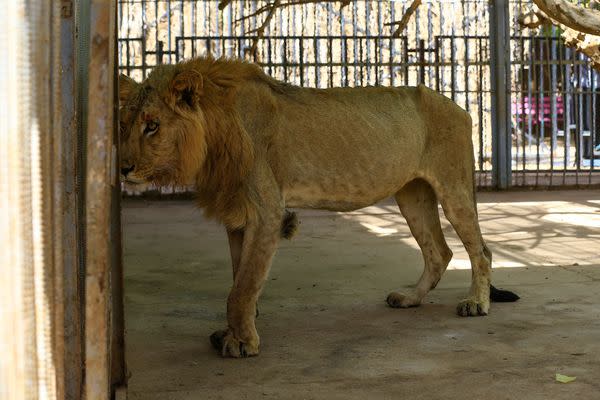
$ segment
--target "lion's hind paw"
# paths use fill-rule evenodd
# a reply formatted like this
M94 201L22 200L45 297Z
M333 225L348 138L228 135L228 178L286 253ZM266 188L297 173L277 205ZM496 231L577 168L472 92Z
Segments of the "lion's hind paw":
M457 314L464 317L471 316L484 316L488 314L489 310L489 302L479 302L472 298L468 298L461 301L457 306Z
M402 308L415 307L420 305L421 301L416 295L405 295L397 292L393 292L388 295L386 301L388 305L393 308Z

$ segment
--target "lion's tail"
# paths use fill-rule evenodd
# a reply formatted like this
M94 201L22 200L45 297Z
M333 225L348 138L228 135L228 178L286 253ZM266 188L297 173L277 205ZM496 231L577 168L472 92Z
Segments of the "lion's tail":
M490 300L494 302L515 302L521 298L515 293L507 290L496 289L493 285L490 285Z

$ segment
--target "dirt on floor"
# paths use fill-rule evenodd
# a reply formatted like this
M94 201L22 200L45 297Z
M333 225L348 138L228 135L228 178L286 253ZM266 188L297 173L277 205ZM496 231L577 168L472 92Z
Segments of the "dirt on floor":
M261 355L247 359L223 359L210 347L209 334L226 326L226 300L232 277L225 231L214 222L205 220L191 201L160 201L126 200L123 205L125 270L127 363L130 372L129 399L346 399L600 399L600 191L481 193L479 197L479 211L483 234L494 255L493 284L517 292L522 298L516 303L493 304L487 317L461 318L454 313L457 302L466 295L470 281L468 258L450 225L442 217L443 227L455 256L442 280L419 308L391 309L384 301L389 292L414 285L424 264L417 246L395 204L390 201L351 213L339 213L299 210L300 231L292 241L282 241L260 302L257 326L261 339ZM577 379L566 384L555 381L557 372Z

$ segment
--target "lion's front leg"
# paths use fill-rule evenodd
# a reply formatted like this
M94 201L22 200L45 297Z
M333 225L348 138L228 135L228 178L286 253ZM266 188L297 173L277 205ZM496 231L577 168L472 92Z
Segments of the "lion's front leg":
M228 240L229 242L230 251L232 266L233 277L234 281L240 264L242 249L243 248L244 230L242 229L233 230L231 229L227 229Z
M235 230L227 229L227 232L230 250L232 265L233 278L234 282L240 263L242 250L243 246L244 230L240 229ZM257 304L256 311L256 317L260 316L259 315L259 310Z
M228 329L215 332L211 337L211 343L222 355L237 358L258 355L260 342L255 325L256 305L261 291L266 280L273 256L275 252L280 234L281 214L279 210L262 216L259 222L250 224L244 231L244 236L240 261L234 275L234 283L228 298L227 309Z

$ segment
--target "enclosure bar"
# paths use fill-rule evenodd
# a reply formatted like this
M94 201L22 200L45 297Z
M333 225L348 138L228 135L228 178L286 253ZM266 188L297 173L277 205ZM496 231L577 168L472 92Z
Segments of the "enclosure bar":
M409 58L408 53L409 55L409 48L408 37L405 36L403 41L402 40L403 46L403 53L402 51L403 57L402 56L403 62L403 69L402 67L404 82L404 86L408 86L409 84L409 72L410 74ZM393 46L391 46L390 51L393 52ZM393 40L395 39L390 39Z
M313 44L314 58L315 64L314 68L315 80L315 85L316 89L321 87L320 82L319 70L320 62L320 58L319 43L318 39L314 38L313 39ZM270 56L268 61L272 61ZM269 40L269 47L271 42ZM318 8L315 9L318 10Z
M62 240L62 273L56 279L62 279L64 304L64 374L63 381L64 391L64 399L77 399L82 391L82 342L80 282L79 275L80 254L79 249L79 229L78 207L79 195L77 189L78 160L77 151L77 112L78 96L76 86L75 60L77 52L75 44L75 8L72 0L61 0L60 59L62 71L60 77L61 111L61 134L60 138L61 148L57 150L57 161L61 163L62 182L64 186L59 188L63 197L62 205L58 203L56 220L62 222L62 234L58 240Z
M456 62L455 37L453 34L451 38L450 49L450 55L451 63L450 67L451 81L451 97L452 101L456 101L456 87L457 83L456 74Z
M592 177L594 173L595 167L597 163L597 159L594 151L597 145L596 138L599 133L598 131L600 128L600 105L598 101L600 98L600 90L598 87L598 83L592 70L591 77L591 89L592 93L591 108L592 112L591 113L592 117L591 124L590 153L590 172L589 177L588 184L592 184Z
M579 82L581 82L581 66L575 65L573 73L574 79L578 84L573 87L573 93L574 99L573 103L574 109L574 114L575 135L574 139L575 155L575 159L573 163L576 171L576 187L579 183L580 161L581 160L580 147L582 132L582 96L583 94ZM574 59L578 58L576 53L573 51L573 57Z
M113 144L114 55L115 33L114 25L115 7L115 0L90 0L90 45L87 141L86 190L86 234L87 238L86 259L86 300L85 319L86 333L85 337L86 349L85 364L86 368L85 397L91 400L109 400L111 396L111 363L110 359L111 339L110 266L111 260L110 224L111 202L111 173L116 167L116 149Z
M440 71L439 62L440 64L440 42L439 38L435 37L434 40L434 52L435 74L435 89L436 91L441 93Z
M172 11L171 4L171 0L166 0L166 8L165 13L166 11L167 25L168 26L167 33L167 49L169 55L168 64L172 64L171 54L172 56L172 30L171 15ZM157 21L157 30L159 29L159 25Z
M561 61L564 63L562 73L563 73L563 90L565 98L564 105L564 125L565 129L564 136L563 161L563 169L562 173L563 177L563 185L566 185L566 176L567 166L570 162L570 145L571 141L570 137L571 119L571 93L569 77L571 76L571 72L570 65L564 62L570 50L565 48L563 53L566 57L561 57Z
M343 66L342 71L344 86L347 87L349 86L349 80L348 76L349 72L348 67L348 42L347 37L343 37L342 43L343 53Z
M305 87L304 74L304 38L300 38L299 43L299 68L300 86Z
M491 85L492 97L491 101L492 139L492 163L493 167L492 186L501 189L507 189L511 182L511 142L509 129L510 125L510 77L508 68L509 56L509 49L508 0L491 0L490 5L490 38L491 60Z
M514 165L515 171L513 184L518 185L518 178L522 179L520 185L524 186L526 177L525 170L526 151L525 146L525 137L530 133L530 126L531 114L528 110L523 118L515 125L519 127L518 134L521 138L521 142L516 142L514 155L515 155ZM525 42L522 34L518 36L519 62L513 68L518 67L512 71L519 71L521 80L529 83L531 79L529 73L529 69L526 70L528 75L525 80L523 77L523 68L526 64L525 49L524 50ZM511 101L513 93L515 94L519 105L523 105L526 98L527 100L526 92L530 88L525 88L522 84L521 87L513 92L511 87Z
M381 43L380 39L376 39L375 44L375 53L374 51L375 59L375 86L379 86L380 84L380 74L379 74L381 67Z
M273 76L273 71L272 62L273 56L272 41L269 37L267 40L267 57L269 64L269 68L268 72L270 76ZM238 45L238 49L241 49L241 40Z
M546 105L545 101L546 97L546 93L544 83L544 79L540 79L538 90L538 109L542 110L539 132L536 142L536 172L535 186L538 187L540 174L539 172L541 159L540 148L544 142L545 134L544 135L545 127L545 115ZM540 59L544 60L544 44L543 40L537 40L538 52ZM540 63L538 74L539 77L544 77L544 65Z
M159 23L158 8L159 4L157 0L154 3L154 24L155 30L154 28L155 43L154 41L156 54L157 59L155 63L156 65L161 63L158 60L158 54L159 48L158 50L159 40Z
M469 80L470 82L469 75L469 39L466 37L464 37L464 56L463 60L464 64L463 66L464 70L464 82L465 86L464 101L466 111L470 113L469 96Z
M110 384L113 391L118 388L126 389L125 333L124 304L124 289L122 256L121 207L120 203L121 195L121 187L118 169L120 164L119 155L119 137L120 129L113 129L113 159L110 166L111 204L110 229L111 267L111 344L110 356L111 366ZM119 105L118 90L113 90L112 109L113 127L119 127L118 113ZM118 46L113 45L112 75L118 77ZM116 43L118 32L115 25L113 29L114 34L112 41ZM114 21L117 21L118 15L114 7L113 12ZM116 81L113 87L117 86Z
M483 115L483 87L482 83L484 74L483 73L483 65L477 66L478 70L477 90L478 118L478 137L479 141L478 162L478 170L482 173L485 173L484 168L484 133L483 124L484 120ZM479 52L479 58L483 60L483 44L481 38L477 40L478 45L477 45ZM478 186L482 186L481 174L479 176Z
M333 40L330 36L328 39L328 49L327 49L329 64L328 62L329 70L329 75L328 73L329 81L329 87L333 87L333 56L332 52L333 44Z
M366 58L367 78L366 80L368 85L371 85L371 79L370 79L372 68L370 60L371 60L371 41L365 39L365 44L367 57ZM366 26L365 33L368 37L370 34L371 9L371 3L365 2L365 22ZM375 61L377 59L375 54Z
M146 55L146 49L147 35L143 35L141 42L142 66L142 78L144 79L146 78L147 66L146 58L145 53ZM142 14L142 19L143 23L146 23L147 19L147 4L145 4L143 0L141 4ZM129 23L126 24L129 26Z
M552 132L550 142L550 167L551 171L549 181L549 186L553 186L554 170L554 164L555 150L557 143L558 120L557 119L557 101L556 101L558 93L557 82L557 66L555 62L551 66L551 108L552 118L551 116ZM547 39L551 44L550 53L549 58L550 56L553 62L556 58L556 47L554 41L554 40Z
M78 195L77 216L79 225L78 232L79 274L79 296L81 300L79 304L80 312L80 327L82 346L82 360L85 360L85 296L86 288L85 284L86 278L86 245L87 241L85 225L86 217L86 196L85 192L86 180L87 132L88 88L90 38L90 3L86 1L76 1L77 8L76 21L78 34L77 39L77 93L78 97L77 108L78 119L77 124L77 161L76 190ZM82 386L82 392L86 389Z
M525 37L521 34L521 59L524 60L529 59L524 61L524 65L527 65L527 77L526 81L528 83L526 88L521 88L521 97L527 99L527 103L531 110L532 104L535 108L538 104L532 101L535 90L531 88L533 80L532 70L533 66L531 62L531 56L527 57L527 53L532 54L532 41L527 37L527 52L525 49ZM520 175L522 179L522 186L526 184L526 172L530 172L528 166L530 162L527 151L531 151L532 134L533 126L533 117L531 112L528 112L526 121L527 125L526 130L527 134L525 136L527 140L522 139L521 146L521 150L522 154ZM538 118L537 114L535 117Z

